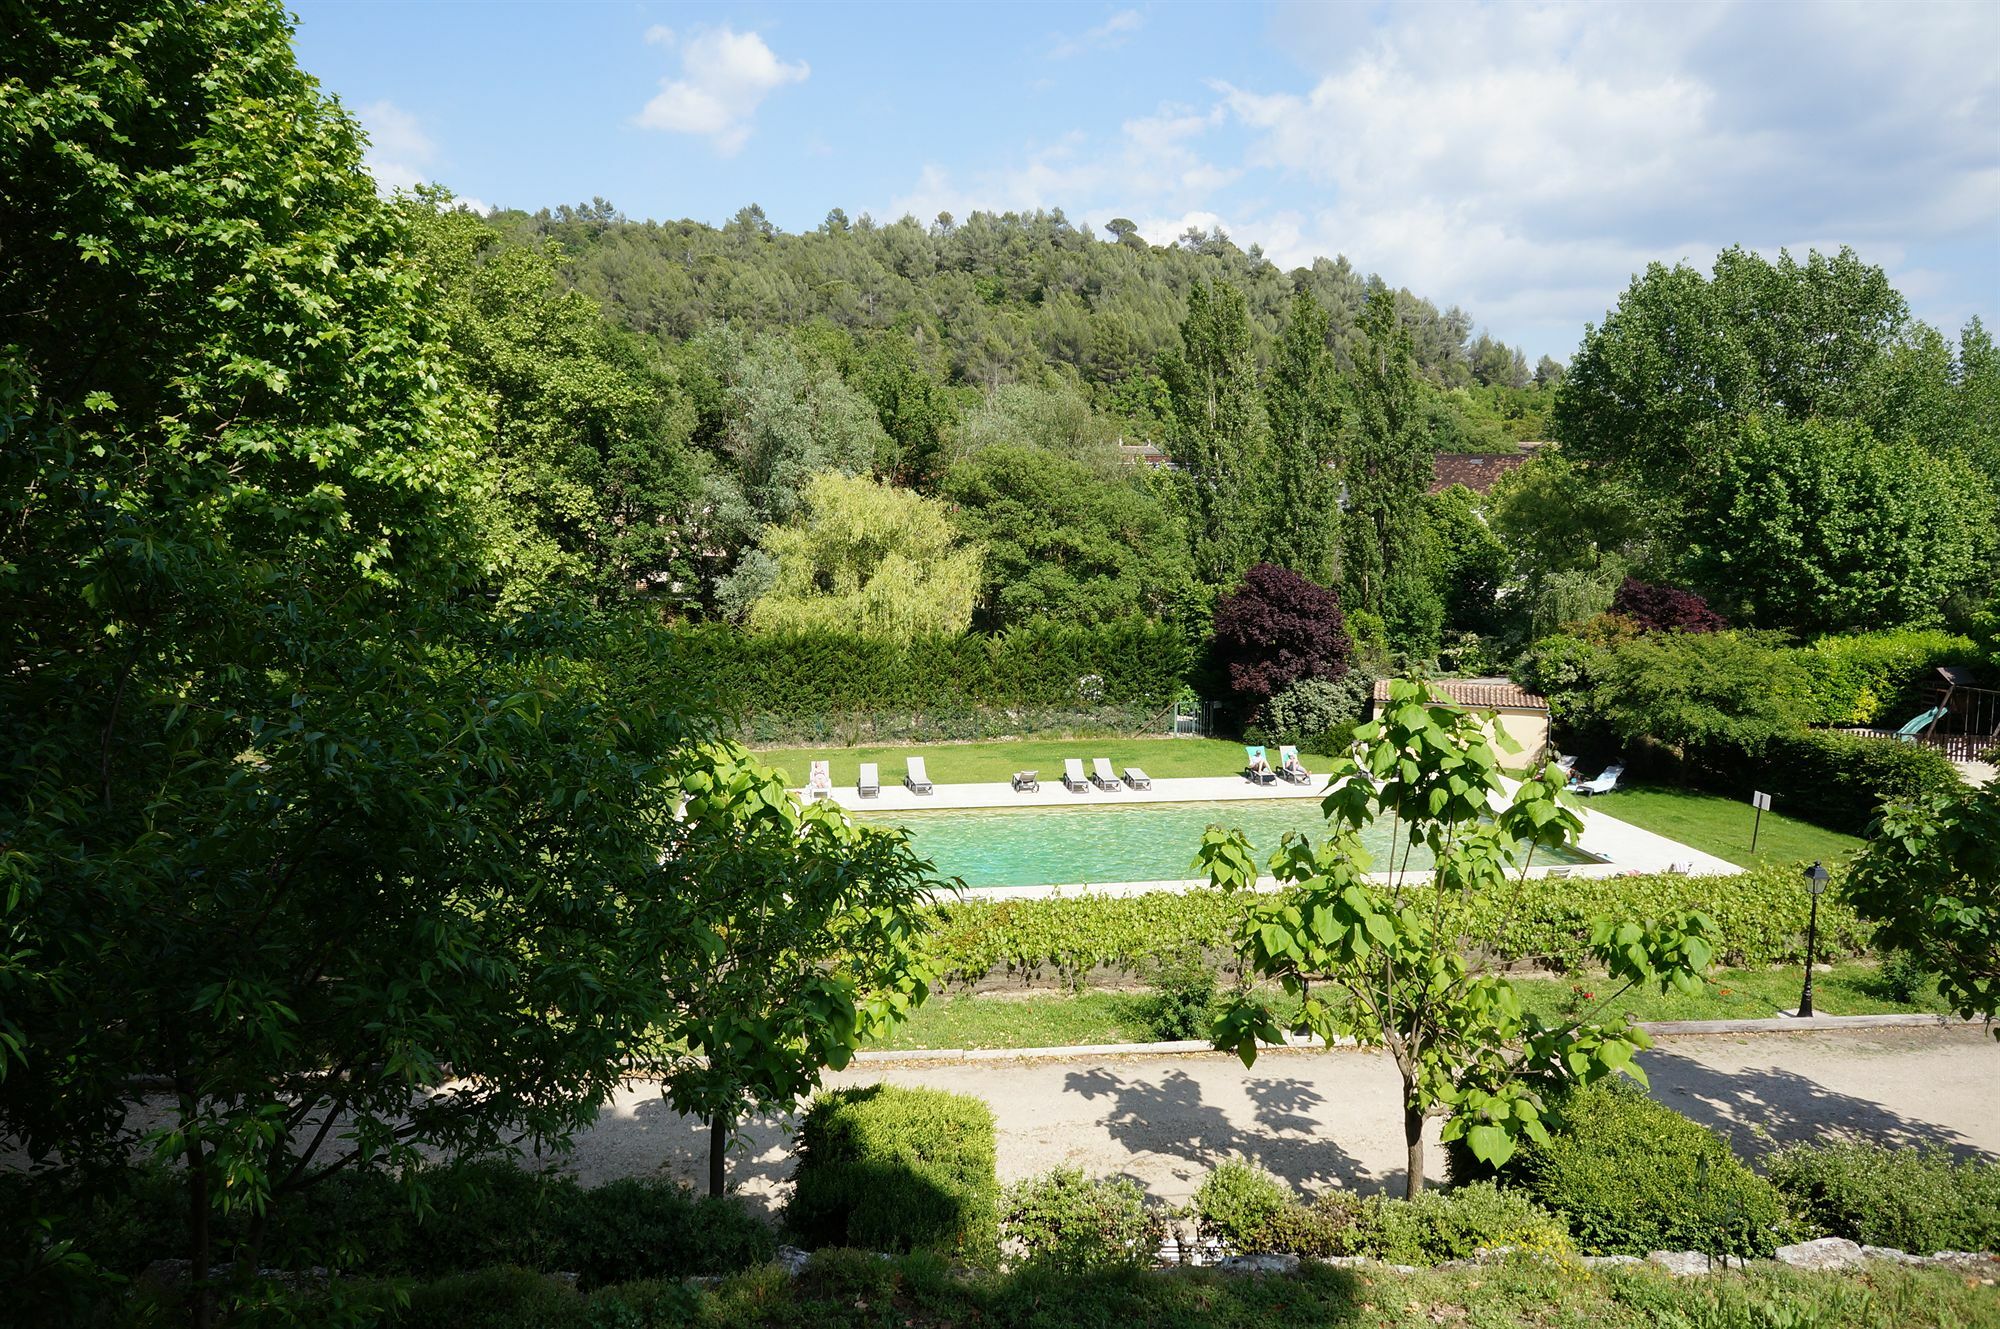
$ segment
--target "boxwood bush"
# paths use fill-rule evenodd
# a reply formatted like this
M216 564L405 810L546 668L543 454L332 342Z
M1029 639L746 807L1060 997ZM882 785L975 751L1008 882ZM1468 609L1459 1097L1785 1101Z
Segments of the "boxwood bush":
M855 1247L888 1252L933 1250L972 1265L991 1266L998 1258L998 1192L994 1119L988 1105L978 1098L937 1090L879 1085L819 1093L808 1109L800 1131L794 1193L786 1211L786 1223L806 1245Z
M1972 1160L1959 1161L1943 1148L1892 1148L1868 1143L1842 1142L1815 1146L1794 1146L1775 1152L1768 1161L1768 1177L1797 1216L1826 1234L1926 1255L1942 1251L2000 1251L2000 1165Z
M1577 1243L1589 1253L1644 1255L1655 1250L1693 1250L1715 1256L1768 1257L1776 1246L1799 1236L1775 1187L1744 1165L1717 1134L1654 1100L1629 1082L1613 1081L1569 1091L1557 1100L1549 1144L1528 1144L1497 1176L1502 1185L1522 1192L1566 1220ZM1476 1173L1462 1148L1448 1149L1454 1177Z
M1165 1235L1165 1215L1148 1207L1138 1185L1126 1179L1090 1179L1080 1169L1060 1167L1007 1189L1001 1206L1001 1237L1019 1250L1022 1260L1067 1273L1151 1263Z

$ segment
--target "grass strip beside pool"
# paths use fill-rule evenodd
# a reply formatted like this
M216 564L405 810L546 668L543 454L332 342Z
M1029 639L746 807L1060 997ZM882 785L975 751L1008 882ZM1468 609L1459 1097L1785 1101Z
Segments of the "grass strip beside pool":
M1050 785L1059 782L1065 757L1083 759L1087 768L1092 757L1104 756L1119 770L1128 765L1141 767L1153 778L1216 777L1240 773L1245 760L1242 744L1218 739L1153 737L1133 738L1036 739L832 748L774 748L757 750L759 759L782 770L794 786L805 784L813 760L829 760L834 785L855 785L860 762L876 762L884 784L897 784L903 777L905 760L912 755L924 756L930 778L939 784L1007 782L1016 770L1035 769Z
M1590 798L1587 805L1609 816L1678 841L1741 866L1821 860L1830 864L1847 860L1864 842L1787 816L1775 809L1762 815L1755 855L1750 850L1754 811L1747 802L1696 791L1654 787L1639 787Z

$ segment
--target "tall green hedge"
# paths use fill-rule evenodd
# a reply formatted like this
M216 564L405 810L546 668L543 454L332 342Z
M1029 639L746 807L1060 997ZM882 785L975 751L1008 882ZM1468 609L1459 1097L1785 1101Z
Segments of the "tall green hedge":
M1925 686L1937 682L1936 666L1973 664L1979 649L1969 637L1936 630L1906 630L1824 637L1791 653L1807 680L1802 719L1809 725L1898 727L1923 699Z
M787 1226L808 1245L850 1246L877 1251L934 1250L971 1265L990 1266L998 1259L998 1203L995 1126L991 1110L982 1099L940 1090L877 1085L816 1095L801 1126L794 1192L785 1214Z
M1131 729L1143 725L1170 706L1188 665L1188 649L1180 630L1169 624L1132 620L1094 626L1035 623L994 635L921 638L907 643L858 635L805 633L751 633L720 625L685 627L668 633L668 658L682 676L700 681L753 741L969 738L1085 726Z
M1938 751L1920 744L1827 731L1814 731L1773 738L1756 754L1736 752L1706 754L1699 780L1705 788L1743 798L1754 789L1773 794L1777 811L1847 834L1863 836L1884 802L1948 792L1960 787L1957 769Z
M929 943L934 961L952 978L973 982L994 972L1073 980L1100 966L1142 972L1151 961L1195 949L1227 953L1246 902L1211 889L1123 896L1085 895L1062 898L960 901L936 907ZM1591 919L1603 914L1657 918L1699 909L1715 920L1723 964L1749 966L1795 962L1802 958L1809 901L1794 865L1778 865L1729 876L1646 875L1529 879L1516 901L1509 892L1478 910L1466 941L1502 960L1577 966L1587 960ZM1819 916L1820 955L1829 958L1867 953L1872 930L1838 899L1837 889L1822 898Z

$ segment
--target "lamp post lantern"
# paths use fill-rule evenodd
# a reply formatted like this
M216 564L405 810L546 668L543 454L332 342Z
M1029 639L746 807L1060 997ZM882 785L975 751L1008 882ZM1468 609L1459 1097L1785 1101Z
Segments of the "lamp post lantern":
M1816 860L1811 867L1803 871L1810 899L1810 907L1803 990L1798 1012L1801 1018L1813 1017L1813 972L1816 956L1817 903L1831 874Z

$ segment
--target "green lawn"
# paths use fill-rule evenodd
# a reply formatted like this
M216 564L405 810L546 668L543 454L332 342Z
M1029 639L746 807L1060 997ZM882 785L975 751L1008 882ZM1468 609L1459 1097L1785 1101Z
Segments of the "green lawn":
M1830 862L1843 860L1860 848L1863 841L1773 812L1763 814L1755 855L1750 850L1754 811L1747 802L1701 792L1658 787L1636 787L1590 798L1587 805L1618 819L1690 845L1743 867L1818 859Z
M900 784L907 756L922 755L932 780L939 783L1005 782L1018 770L1036 769L1047 783L1059 781L1065 757L1083 759L1087 770L1091 757L1106 756L1116 770L1135 764L1155 778L1224 776L1240 772L1244 762L1243 745L1216 739L1155 737L1110 739L1018 740L832 748L779 748L758 750L760 759L783 770L791 784L804 785L812 760L830 759L833 784L853 785L860 762L875 761L884 784Z
M1151 995L1145 992L1087 991L1078 995L959 995L935 999L918 1010L891 1038L875 1045L887 1049L1050 1047L1153 1041L1161 1036L1150 1024ZM1635 991L1603 1004L1602 1016L1624 1011L1641 1020L1668 1020L1769 1018L1797 1006L1803 974L1797 969L1719 971L1705 988L1693 995ZM1815 974L1815 1011L1822 1014L1849 1015L1941 1010L1931 989L1919 1003L1901 1005L1881 990L1875 967L1846 963ZM1594 1011L1612 989L1601 977L1516 979L1529 1008L1553 1017L1573 1000Z

